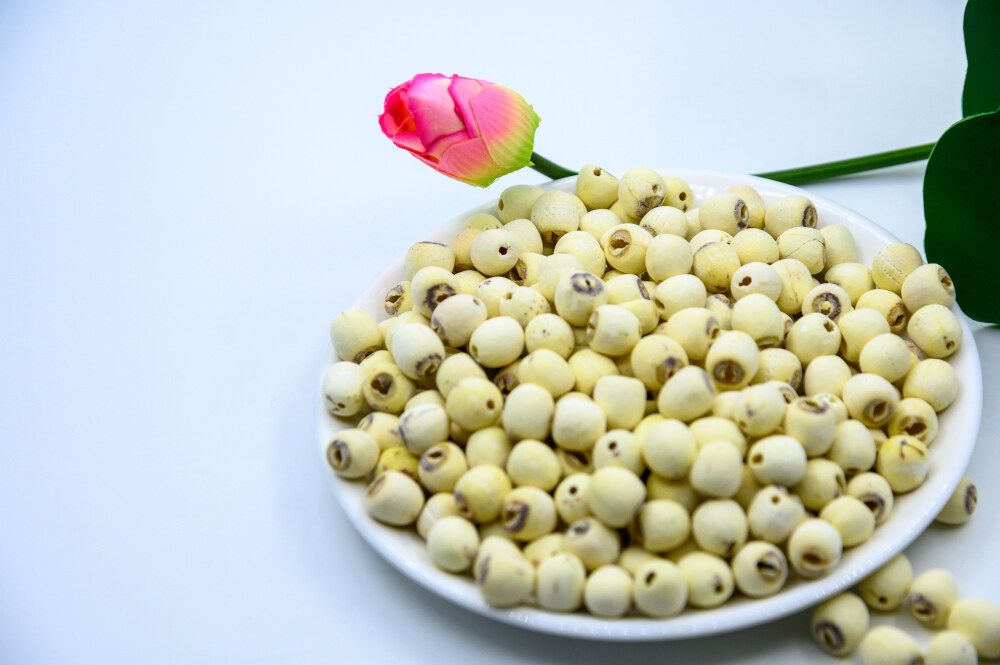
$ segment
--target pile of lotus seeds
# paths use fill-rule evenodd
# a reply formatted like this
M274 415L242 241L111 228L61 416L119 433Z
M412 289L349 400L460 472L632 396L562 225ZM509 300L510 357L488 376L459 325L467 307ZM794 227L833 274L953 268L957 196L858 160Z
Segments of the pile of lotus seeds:
M835 656L846 656L858 651L863 665L975 665L980 657L991 659L1000 658L1000 605L982 599L960 599L958 584L951 573L942 569L927 570L915 578L912 566L905 555L899 554L860 584L856 593L843 593L823 603L815 609L811 622L811 634L823 650ZM927 629L939 630L925 650L906 632L895 626L885 625L869 628L870 617L869 608L881 612L896 610L906 605L914 618ZM953 501L945 509L945 519L950 517L963 522L968 519L968 511Z
M791 573L809 579L825 575L837 565L844 549L862 545L892 514L894 496L920 487L930 471L928 448L939 434L938 415L956 400L960 383L948 359L962 344L962 329L951 309L955 290L943 267L924 263L917 249L902 243L886 246L865 266L847 227L820 223L814 203L799 195L765 203L757 190L741 185L697 202L687 182L644 168L631 169L620 179L590 164L581 170L574 194L520 185L504 190L493 214L474 214L450 244L418 242L405 255L405 279L387 291L382 322L358 309L345 311L330 326L337 361L324 374L323 393L330 414L361 420L335 434L325 452L338 476L370 482L363 501L371 517L393 527L414 526L438 568L472 575L487 603L501 608L527 603L560 613L585 609L599 617L676 615L686 607L716 608L735 594L763 598L780 591ZM967 519L975 505L975 487L965 480L939 519L955 523Z

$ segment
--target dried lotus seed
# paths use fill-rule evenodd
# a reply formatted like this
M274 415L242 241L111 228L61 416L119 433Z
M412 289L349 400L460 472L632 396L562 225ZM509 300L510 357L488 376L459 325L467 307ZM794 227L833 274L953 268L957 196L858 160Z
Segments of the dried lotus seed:
M640 510L630 528L630 533L635 543L641 544L645 551L661 553L673 550L687 541L691 533L691 518L686 508L676 501L665 499L655 499L646 502Z
M408 250L404 262L404 272L407 280L411 280L420 269L431 266L440 268L448 272L453 272L455 265L455 255L451 247L442 243L433 241L423 241L412 245Z
M890 291L898 295L905 280L909 274L924 263L919 251L911 245L904 243L894 243L880 249L876 254L872 262L872 274L875 284L878 288Z
M599 276L603 275L606 267L606 260L603 249L598 239L584 231L573 231L562 236L555 244L553 254L569 254L577 256L581 260L584 270Z
M722 558L705 552L692 552L681 557L677 565L688 585L688 602L691 606L699 608L711 608L719 606L728 600L734 591L735 585L732 569Z
M942 627L946 624L952 608L959 599L959 588L953 575L945 569L930 569L917 576L910 585L906 603L909 607L911 614L923 625L930 628Z
M484 600L495 607L509 607L521 604L529 599L535 587L536 570L519 552L516 554L503 552L486 556L476 579Z
M600 243L604 251L607 263L620 272L639 275L645 271L646 267L645 259L648 247L653 239L649 232L633 223L626 223L609 229L602 237Z
M421 511L416 522L416 528L419 535L426 541L433 526L441 519L448 516L459 516L458 508L452 493L447 492L435 494L428 498Z
M862 544L872 536L876 525L873 513L858 499L847 495L835 498L824 506L819 513L820 518L831 523L839 531L844 547L848 548Z
M663 205L652 209L642 218L640 226L647 231L654 237L667 234L678 236L682 239L686 239L688 227L685 213L678 209L667 205Z
M817 274L823 271L824 265L825 242L822 233L815 228L801 227L795 227L782 232L777 238L780 259L795 259L800 261L804 264L811 274Z
M624 174L619 182L618 189L618 200L621 204L623 212L631 219L636 220L642 219L646 213L663 203L667 192L667 185L663 177L653 170L648 168L639 167L631 169Z
M859 499L871 510L875 517L877 525L882 523L890 516L894 503L894 495L888 482L880 475L870 472L864 472L852 478L847 487L847 494Z
M330 327L330 334L335 353L342 360L346 361L359 362L379 349L383 346L383 334L378 325L368 313L358 309L348 309L335 318Z
M978 656L975 647L967 637L955 631L946 630L937 633L927 646L924 653L924 665L978 665Z
M952 365L945 361L933 358L929 358L918 362L908 373L903 385L902 393L905 398L915 397L922 399L928 403L939 413L952 404L957 397L959 389L957 375Z
M619 534L608 527L594 517L586 517L571 523L564 534L563 545L563 550L574 554L579 557L589 571L617 560L620 553L621 545Z
M925 264L914 269L905 279L901 288L901 297L907 309L911 312L915 312L927 305L936 304L949 308L955 301L955 291L953 282L944 268L937 264Z
M834 656L846 656L852 654L860 644L868 630L869 622L869 612L862 599L854 593L849 592L840 594L818 606L812 615L811 624L811 634L822 650Z
M858 651L862 665L923 665L922 647L909 634L893 626L881 625L870 629L859 645Z
M961 344L963 336L962 328L957 318L947 307L937 304L929 304L918 310L911 316L907 326L907 334L926 355L932 358L944 358L950 356L958 350Z
M364 496L364 504L368 513L378 521L395 526L405 526L415 522L424 505L424 493L416 481L405 474L394 471L387 471L378 476L368 487Z
M759 262L767 264L771 264L779 260L779 252L776 240L765 231L759 228L748 228L734 235L730 245L736 251L741 263L745 265L754 262Z
M578 199L573 195L559 191L548 191L540 195L534 202L531 208L529 218L535 226L544 242L554 243L564 234L578 230L581 215L581 211L577 204Z
M607 208L618 200L618 179L609 172L593 164L586 164L580 170L576 182L576 194L586 205L590 209Z
M747 510L748 523L751 534L756 538L775 544L783 544L791 533L807 516L804 506L799 498L780 485L769 485L760 489L753 498Z
M842 551L842 544L839 532L831 524L817 518L808 518L797 525L789 537L787 547L789 563L798 574L805 578L810 579L822 576L831 570L839 563Z
M326 451L326 459L333 471L344 478L358 478L366 475L373 471L377 463L380 451L378 443L367 433L358 429L344 429L337 433L327 446Z
M470 568L475 560L479 545L479 534L475 526L467 520L458 516L445 516L436 521L427 536L427 548L435 565L444 570L455 573L462 572Z
M840 286L850 297L852 306L856 306L861 296L865 293L875 288L870 269L865 265L858 263L841 263L828 268L824 275L826 282Z
M500 220L505 224L517 219L524 219L529 216L534 203L544 190L538 187L529 185L515 185L505 189L500 195L497 205Z
M729 290L733 275L741 266L739 257L735 250L727 243L717 241L708 243L695 251L692 264L692 273L704 283L707 291L711 293L723 293Z
M633 589L633 583L631 575L621 567L609 564L600 567L592 572L586 582L584 593L584 602L587 609L594 615L611 618L623 616L629 609L632 603Z
M948 621L948 629L964 636L973 644L979 656L985 659L995 659L1000 658L1000 605L984 600L972 599L961 599L952 608Z
M956 525L963 524L968 521L976 509L978 501L978 490L974 483L967 477L963 476L957 487L936 518L937 521L945 524Z
M583 564L578 557L570 553L562 552L548 557L537 566L536 595L539 606L545 609L564 612L574 611L581 607L587 574Z
M660 559L648 562L637 570L633 588L633 596L636 607L644 615L656 617L669 617L680 613L688 601L688 589L685 577L677 565L672 562Z
M760 541L752 541L743 546L732 559L732 566L736 587L744 594L751 597L764 597L772 595L783 587L788 575L787 559L782 551L772 543Z
M530 486L539 488L546 491L550 491L555 488L561 475L561 467L555 451L548 445L538 440L530 439L522 439L511 448L506 460L505 469L512 484L516 486Z
M845 225L828 225L820 229L824 242L824 264L827 270L837 265L856 261L858 256L857 244L851 232Z
M911 564L904 554L898 554L860 583L858 587L859 593L869 607L882 611L889 611L898 608L906 598L913 579L913 572Z
M553 531L557 522L557 516L553 499L547 492L536 487L522 486L511 490L504 496L499 515L499 519L502 525L517 541L529 541Z
M916 438L906 435L897 435L889 438L879 446L875 469L881 475L888 481L893 491L898 494L910 491L920 486L927 477L930 467L929 453L925 445Z
M841 316L853 310L850 297L846 291L838 285L824 282L807 293L803 301L802 311L803 315L816 312L827 315L831 320L838 321Z
M730 192L726 192L714 195L705 200L700 207L699 218L704 229L718 229L733 235L748 227L750 223L750 210L746 202L737 194Z
M635 517L646 498L646 487L636 474L622 467L608 466L596 470L592 475L586 491L586 501L591 513L608 526L619 528L626 526Z
M804 227L815 228L817 224L817 214L814 204L808 199L798 195L784 197L776 201L767 207L765 215L764 228L772 237L776 238L789 229L797 227Z

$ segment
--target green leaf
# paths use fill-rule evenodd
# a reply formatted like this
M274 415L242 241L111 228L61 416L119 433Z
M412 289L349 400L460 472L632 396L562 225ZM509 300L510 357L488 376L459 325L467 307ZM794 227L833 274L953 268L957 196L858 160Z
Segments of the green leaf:
M964 32L968 66L962 99L963 116L968 117L977 114L992 111L1000 106L1000 3L996 0L968 0L964 18Z
M926 224L924 244L928 260L942 265L954 281L958 303L969 317L985 322L1000 323L1000 290L995 287L995 277L1000 266L1000 233L998 227L1000 212L997 194L1000 184L1000 110L968 117L951 126L938 141L929 159L923 185L924 213Z

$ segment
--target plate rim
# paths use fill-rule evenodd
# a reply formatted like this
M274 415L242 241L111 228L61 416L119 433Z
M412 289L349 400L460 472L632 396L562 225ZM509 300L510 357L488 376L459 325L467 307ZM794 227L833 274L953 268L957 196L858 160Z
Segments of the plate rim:
M529 606L502 609L488 606L473 587L474 597L466 592L472 579L438 570L427 560L414 559L391 545L400 531L419 538L409 530L384 525L370 518L362 507L360 481L349 481L329 472L339 507L370 548L415 583L450 602L487 618L543 633L602 641L662 641L720 634L775 621L805 609L854 585L896 554L903 551L926 530L952 493L939 491L893 539L892 547L873 548L868 557L850 570L836 570L817 580L802 581L772 596L706 610L688 608L678 616L664 619L631 616L615 619L598 618L582 612L560 613ZM836 202L794 186L750 175L716 171L677 168L656 170L662 174L681 177L696 191L721 187L702 184L706 180L729 180L733 184L748 184L759 190L780 190L783 195L797 194L809 197L818 208L828 209L872 232L884 244L901 241L890 232L858 212ZM962 355L972 360L976 376L962 378L960 398L964 410L971 408L975 417L958 432L966 445L960 447L961 463L950 465L960 469L955 486L967 467L977 441L982 413L982 368L969 321L957 304L952 305L963 331ZM402 272L403 256L387 265L351 305L372 312L369 303L386 289L380 285ZM321 390L317 390L316 410L321 461L326 466L324 454L330 431L351 426L350 421L331 416L323 405ZM425 234L425 239L451 238L454 227L473 214L495 209L495 204L484 203L449 220ZM538 185L541 189L571 191L576 175ZM337 359L331 350L323 370ZM764 602L766 611L756 610ZM457 590L456 581L464 586Z

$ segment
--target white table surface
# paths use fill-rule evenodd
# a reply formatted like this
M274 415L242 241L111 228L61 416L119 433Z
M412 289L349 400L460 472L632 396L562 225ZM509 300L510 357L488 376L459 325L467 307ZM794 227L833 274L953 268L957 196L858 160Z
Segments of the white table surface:
M964 68L961 3L868 2L806 3L651 2L620 7L611 2L466 4L416 3L256 2L185 0L64 2L7 0L0 4L0 557L0 663L604 663L612 661L731 663L828 662L805 637L806 614L726 637L665 644L596 644L534 634L467 614L417 587L373 555L332 500L328 474L316 454L314 406L318 377L328 353L327 323L387 261L440 222L516 183L543 180L530 170L505 177L485 192L441 177L390 145L375 124L386 90L420 71L459 73L501 82L521 92L544 118L535 141L540 153L573 167L592 160L613 169L638 165L757 172L930 142L958 117ZM1000 528L1000 494L990 482L1000 468L996 439L1000 331L982 327L975 333L986 372L983 432L969 472L980 486L980 512L962 529L931 528L908 551L917 569L948 566L969 594L1000 600L994 535ZM922 164L808 187L855 209L912 243L922 244Z

